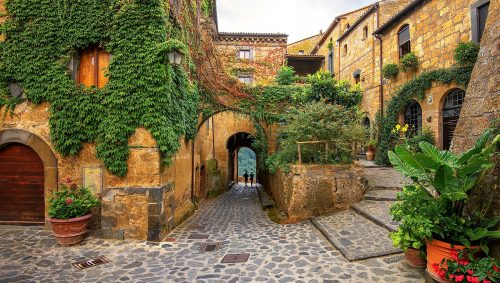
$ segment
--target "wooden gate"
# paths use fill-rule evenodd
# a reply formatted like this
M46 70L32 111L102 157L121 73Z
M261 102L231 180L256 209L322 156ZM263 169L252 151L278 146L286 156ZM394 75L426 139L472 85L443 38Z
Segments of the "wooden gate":
M43 224L45 216L44 193L44 169L43 162L35 151L29 147L21 144L10 144L0 149L0 223L25 224Z

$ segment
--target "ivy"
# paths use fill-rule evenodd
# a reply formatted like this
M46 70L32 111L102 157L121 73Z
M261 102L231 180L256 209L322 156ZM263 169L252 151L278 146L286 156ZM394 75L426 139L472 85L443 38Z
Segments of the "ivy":
M453 82L466 88L470 80L473 67L473 63L477 58L477 52L474 48L470 48L471 52L475 52L475 59L470 60L474 55L462 55L462 57L467 57L470 64L467 65L459 64L449 68L438 69L422 73L414 79L403 84L396 92L393 97L389 100L386 112L382 119L382 126L380 140L377 150L376 159L376 163L382 165L386 165L390 164L387 154L388 150L393 150L396 143L395 136L390 132L398 122L398 116L405 107L414 99L424 100L426 91L430 89L433 83L448 84ZM456 48L456 53L461 47Z
M47 100L50 104L50 136L55 149L63 155L77 154L85 142L97 142L97 156L102 159L111 173L121 176L126 175L129 152L128 139L138 127L146 127L156 140L164 161L168 163L179 147L179 141L182 136L190 138L196 134L197 110L199 101L198 86L192 82L183 67L170 65L165 54L174 49L185 54L188 70L194 69L185 41L188 36L168 12L170 8L161 0L55 0L51 1L7 0L6 5L8 16L0 31L7 39L0 44L0 106L7 105L10 112L20 100L14 101L8 92L7 86L11 81L20 83L28 100L37 104ZM76 85L69 74L68 66L71 54L87 47L97 45L104 48L113 55L108 71L109 83L103 89L89 88ZM210 1L206 0L201 3L206 6Z

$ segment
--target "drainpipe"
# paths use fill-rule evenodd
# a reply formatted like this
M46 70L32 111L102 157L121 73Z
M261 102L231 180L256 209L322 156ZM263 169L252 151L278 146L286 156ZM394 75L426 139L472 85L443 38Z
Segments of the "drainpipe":
M380 133L381 133L382 129L382 119L384 115L384 109L383 88L383 77L382 73L383 61L383 43L382 38L380 34L374 34L375 37L379 42L380 47L379 51L380 71L380 79L379 94L380 114L379 133ZM379 138L380 140L380 134L379 135L378 139Z
M195 189L195 147L196 137L192 139L191 156L192 154L191 158L192 174L191 179L192 183L191 188L191 199L194 206L195 204L195 197L194 193Z

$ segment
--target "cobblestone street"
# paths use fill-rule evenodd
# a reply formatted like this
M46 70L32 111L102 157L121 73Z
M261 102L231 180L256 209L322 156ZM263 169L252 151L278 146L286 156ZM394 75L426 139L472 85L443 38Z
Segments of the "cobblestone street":
M308 221L293 225L278 225L269 220L262 208L255 188L244 188L244 186L235 186L227 193L215 199L205 201L194 215L170 234L167 242L118 241L97 239L90 237L82 245L64 248L56 245L50 232L39 229L16 227L2 227L0 234L0 282L120 282L124 281L139 282L423 282L423 274L405 265L401 254L350 262L324 238L322 234ZM82 270L75 269L71 263L102 255L106 256L112 262ZM220 263L226 254L249 254L248 261L241 263ZM220 250L208 252L200 252L201 243L221 243ZM364 232L360 225L360 233Z

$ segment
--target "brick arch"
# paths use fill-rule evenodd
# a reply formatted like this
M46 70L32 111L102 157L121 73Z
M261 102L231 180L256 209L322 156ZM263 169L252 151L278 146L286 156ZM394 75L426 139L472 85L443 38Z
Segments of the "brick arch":
M19 129L2 129L0 132L0 148L4 147L10 144L17 143L26 145L34 150L42 160L44 168L44 192L46 201L45 206L45 210L47 213L48 200L52 191L57 188L58 182L58 162L56 157L49 145L40 137L35 134L25 130Z

